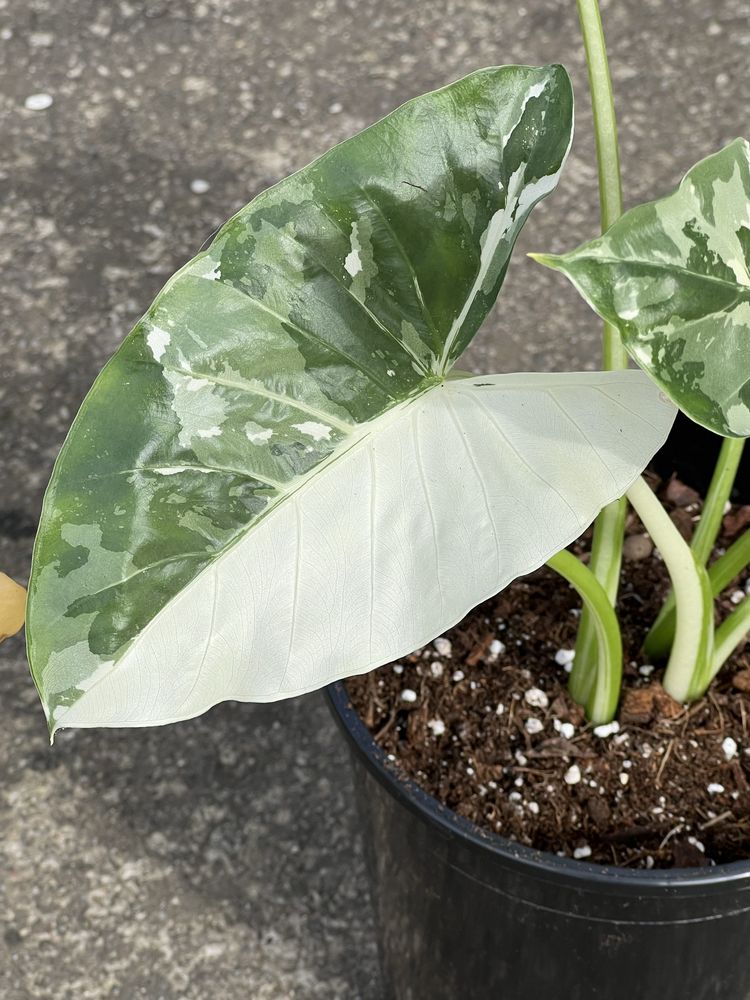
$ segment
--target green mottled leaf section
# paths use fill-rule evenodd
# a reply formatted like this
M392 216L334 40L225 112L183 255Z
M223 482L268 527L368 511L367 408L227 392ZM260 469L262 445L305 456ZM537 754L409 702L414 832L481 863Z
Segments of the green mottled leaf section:
M256 198L224 226L210 247L173 277L97 379L63 446L46 496L34 559L28 607L28 642L32 670L52 723L121 656L167 603L315 473L348 448L366 423L435 386L468 344L497 296L515 239L534 203L553 189L572 137L572 95L568 77L562 67L487 69L411 102Z
M602 236L561 257L541 255L536 258L566 274L601 317L616 325L630 354L692 419L725 436L750 436L750 145L740 138L692 168L672 195L629 211Z

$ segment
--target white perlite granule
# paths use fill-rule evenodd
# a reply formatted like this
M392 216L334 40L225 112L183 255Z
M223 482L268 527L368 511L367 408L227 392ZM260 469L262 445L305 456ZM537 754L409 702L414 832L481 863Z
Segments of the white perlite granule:
M540 689L536 687L532 687L525 692L524 698L527 704L534 708L546 709L549 704L548 696Z
M572 664L575 658L575 649L565 649L561 648L556 651L554 659L557 664L564 667Z
M601 738L605 738L615 734L618 732L620 727L617 721L612 722L594 727L593 731L594 735Z
M490 644L489 649L489 655L494 659L503 654L506 649L505 644L498 639L494 639Z
M440 656L451 657L452 653L452 645L451 641L444 637L437 637L433 643L434 647Z
M553 718L553 726L556 732L558 732L563 738L568 740L572 739L575 734L575 726L569 722L561 722L558 718Z
M577 764L573 764L565 773L564 778L565 784L574 785L580 783L582 777L580 769Z

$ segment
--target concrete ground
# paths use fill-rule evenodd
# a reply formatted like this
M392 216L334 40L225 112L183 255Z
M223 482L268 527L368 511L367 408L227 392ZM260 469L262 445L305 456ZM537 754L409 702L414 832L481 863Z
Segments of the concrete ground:
M408 98L481 66L505 62L563 62L573 74L579 105L577 140L558 193L536 212L519 249L562 250L595 233L597 208L591 127L573 0L435 0L431 4L386 0L0 0L0 217L3 290L0 304L0 569L25 579L42 491L66 428L92 378L170 273L194 253L218 225L256 192ZM0 995L6 1000L173 1000L179 998L234 1000L379 1000L382 995L345 755L318 695L275 706L222 705L201 719L160 730L63 733L51 751L19 639L0 649ZM740 0L612 0L604 5L621 119L626 199L629 204L667 191L692 162L749 128L750 5ZM517 254L498 307L471 353L470 363L486 370L596 366L597 323L563 281ZM26 98L42 93L53 100L44 110L29 110Z

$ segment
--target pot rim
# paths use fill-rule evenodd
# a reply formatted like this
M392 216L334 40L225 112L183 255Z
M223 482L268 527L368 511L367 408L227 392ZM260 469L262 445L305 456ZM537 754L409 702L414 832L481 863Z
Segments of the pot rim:
M456 813L418 785L413 779L400 775L388 759L388 755L375 741L351 703L342 679L327 686L323 692L337 722L372 774L405 806L423 821L439 828L445 836L464 839L476 850L487 853L506 864L532 871L537 877L550 881L567 883L573 889L604 887L653 892L668 889L697 895L716 890L726 890L732 883L741 888L743 883L750 883L750 859L703 868L639 869L618 868L560 856L521 845L492 831L483 829Z

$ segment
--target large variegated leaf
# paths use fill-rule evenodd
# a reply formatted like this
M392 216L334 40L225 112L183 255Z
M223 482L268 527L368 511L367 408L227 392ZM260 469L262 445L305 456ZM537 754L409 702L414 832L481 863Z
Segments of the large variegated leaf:
M601 316L618 327L629 353L692 419L723 435L742 437L750 436L750 145L742 138L692 167L672 196L630 210L602 236L560 257L537 255L538 260L564 272Z
M223 228L210 248L173 277L93 386L64 445L47 494L35 553L28 612L30 661L51 725L139 725L188 718L222 699L267 700L292 695L375 666L428 640L512 577L537 565L578 533L602 505L624 490L663 439L672 414L649 383L637 376L513 377L446 381L447 369L474 334L498 291L517 232L535 201L553 188L570 141L572 107L569 83L563 70L508 67L480 72L444 90L412 102L257 198Z

